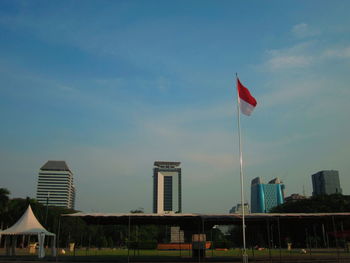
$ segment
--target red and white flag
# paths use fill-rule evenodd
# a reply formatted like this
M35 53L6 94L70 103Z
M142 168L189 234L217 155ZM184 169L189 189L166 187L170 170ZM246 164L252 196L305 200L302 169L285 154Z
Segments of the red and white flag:
M237 79L237 87L239 98L239 104L241 112L246 115L250 116L257 104L257 102L253 96L252 96L247 88L242 85L238 78Z

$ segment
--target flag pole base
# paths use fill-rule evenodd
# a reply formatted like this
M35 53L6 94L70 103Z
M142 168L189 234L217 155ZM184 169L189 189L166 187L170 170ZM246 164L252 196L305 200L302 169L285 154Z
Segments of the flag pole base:
M242 256L242 263L248 263L248 256L245 251Z

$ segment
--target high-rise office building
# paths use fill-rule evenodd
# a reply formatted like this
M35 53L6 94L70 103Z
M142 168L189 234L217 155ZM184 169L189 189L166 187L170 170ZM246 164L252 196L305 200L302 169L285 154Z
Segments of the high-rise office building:
M312 175L313 195L312 193L313 196L318 195L324 195L335 194L337 193L342 194L342 190L340 186L339 173L338 171L334 170L327 170L323 171L320 171Z
M75 188L73 182L73 174L67 165L65 161L47 161L40 169L38 177L37 192L37 198L38 202L46 205L53 206L63 207L67 208L74 209L75 205Z
M155 161L153 171L153 213L170 213L172 212L177 213L182 213L182 206L181 183L181 173L180 162L159 161Z
M253 179L251 183L251 213L269 213L270 209L281 204L283 204L284 200L284 191L285 187L282 181L278 178L273 179L267 184L263 183L260 177L256 177L258 178Z

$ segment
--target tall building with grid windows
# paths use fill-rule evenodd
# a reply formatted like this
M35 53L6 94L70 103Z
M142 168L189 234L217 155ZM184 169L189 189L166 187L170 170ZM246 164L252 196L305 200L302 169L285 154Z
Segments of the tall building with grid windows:
M182 211L181 179L181 171L180 162L159 161L155 161L153 171L153 213L181 213Z
M75 208L75 188L73 182L73 173L69 168L65 161L47 161L40 169L38 177L37 192L36 199L37 197L38 202L46 205L53 206L63 207L73 209Z
M285 187L282 181L278 178L273 179L267 184L263 183L260 177L256 177L258 178L253 179L251 183L251 213L269 213L270 209L276 206L284 203L284 191Z
M342 190L340 186L339 173L338 171L334 170L323 170L325 171L320 171L312 175L312 179L313 191L312 195L314 196L319 195L340 194L342 194Z

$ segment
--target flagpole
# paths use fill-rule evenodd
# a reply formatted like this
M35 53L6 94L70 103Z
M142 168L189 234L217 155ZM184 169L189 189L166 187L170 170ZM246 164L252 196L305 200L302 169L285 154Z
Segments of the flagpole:
M238 82L238 76L236 72L236 79L237 99L237 112L239 141L239 152L240 156L239 160L240 164L240 172L241 192L241 198L242 218L242 226L243 246L243 263L247 263L248 261L248 256L246 250L246 244L245 223L245 219L244 198L244 188L243 167L242 146L241 137L240 116L240 106L239 95L237 86Z

